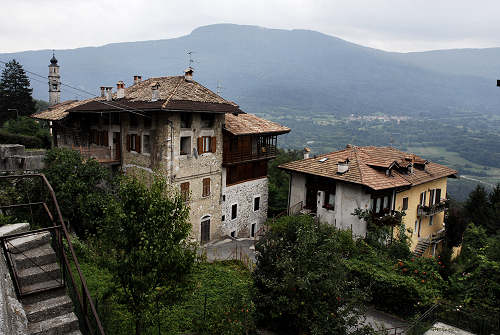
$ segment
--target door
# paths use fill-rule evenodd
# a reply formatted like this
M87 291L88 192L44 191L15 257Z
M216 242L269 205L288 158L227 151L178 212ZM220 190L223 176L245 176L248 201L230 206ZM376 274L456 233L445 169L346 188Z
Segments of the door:
M210 239L210 220L208 217L207 219L203 219L201 223L201 242L202 244L208 242Z
M418 221L418 226L417 233L418 235L416 236L420 237L420 232L421 224L421 220L422 222L421 217Z
M120 132L113 132L113 149L114 151L113 156L113 160L118 161L120 160Z
M317 208L317 196L318 188L316 185L312 184L308 184L307 186L306 184L306 208L312 211L312 212L316 212Z

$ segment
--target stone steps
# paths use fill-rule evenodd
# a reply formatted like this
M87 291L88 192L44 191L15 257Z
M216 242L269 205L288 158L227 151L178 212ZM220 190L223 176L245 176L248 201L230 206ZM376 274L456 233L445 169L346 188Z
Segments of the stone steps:
M38 322L52 318L61 315L67 314L73 312L73 304L70 298L66 295L63 295L55 297L46 300L42 300L28 305L24 305L25 312L29 322Z
M29 268L36 264L43 265L51 263L55 263L57 260L57 258L53 248L46 244L35 248L22 252L24 253L14 255L13 259L18 270Z
M419 257L421 257L429 247L430 246L430 242L426 240L422 240L418 242L413 252L413 255Z
M41 246L50 243L51 238L51 234L48 232L40 232L42 233L37 233L16 238L9 240L7 245L9 250L11 254L21 254L27 251Z
M28 335L54 335L65 334L73 332L79 329L79 323L78 319L75 314L73 312L61 315L45 320L38 322L28 324Z
M59 264L55 263L49 263L51 264L39 265L34 265L31 267L22 270L18 270L18 275L19 285L24 288L24 287L43 282L52 281L58 281L62 283L62 277L61 270Z

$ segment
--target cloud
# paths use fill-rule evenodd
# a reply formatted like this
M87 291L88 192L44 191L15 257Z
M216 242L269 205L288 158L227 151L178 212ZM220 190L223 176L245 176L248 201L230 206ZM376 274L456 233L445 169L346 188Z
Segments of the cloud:
M387 50L406 51L444 48L500 46L500 21L498 17L500 2L496 0L471 1L467 0L269 0L255 0L251 1L229 0L210 1L206 0L176 1L153 0L149 1L125 0L118 1L92 0L80 1L58 0L19 0L3 2L0 14L0 35L2 39L0 52L9 52L38 49L62 49L100 45L115 42L172 38L187 34L198 26L216 23L233 23L259 25L272 28L297 29L312 29L357 43Z

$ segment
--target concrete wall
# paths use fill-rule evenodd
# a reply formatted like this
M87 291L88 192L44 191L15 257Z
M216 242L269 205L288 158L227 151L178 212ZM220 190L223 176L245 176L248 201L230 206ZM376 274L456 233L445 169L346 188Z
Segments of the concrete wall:
M0 144L0 171L37 171L43 169L44 166L45 150L29 151L25 151L25 147L23 145L15 144Z
M340 229L346 230L351 229L354 236L365 236L367 230L366 223L352 214L356 208L366 209L369 207L370 201L370 194L367 193L362 186L354 184L341 182L336 182L335 199L335 206L334 210L327 209L323 207L325 195L325 192L319 190L317 197L317 215L320 221L333 225Z
M412 231L409 235L411 242L411 248L413 249L417 244L419 239L415 230L415 222L420 223L420 234L421 238L427 238L431 233L435 233L444 227L444 211L434 215L432 226L429 225L430 217L423 216L421 219L417 216L417 210L420 200L420 193L426 191L427 193L427 197L426 204L428 204L429 194L429 190L439 188L441 189L441 198L445 198L447 190L447 178L445 177L436 180L415 186L408 190L396 194L395 210L402 210L403 197L408 197L408 210L406 210L406 216L403 217L403 222L406 228Z
M290 182L291 188L290 186L289 199L289 208L300 202L305 206L306 196L306 179L305 175L296 173L291 173Z
M251 232L252 224L255 224L255 233L267 219L268 201L268 178L261 178L254 180L244 182L225 187L225 169L223 169L223 198L225 198L222 204L222 214L226 218L222 224L222 234L229 235L234 231L236 237L251 237ZM233 204L237 204L237 218L233 220L231 218ZM260 205L257 211L254 210L254 199L260 196Z
M6 262L5 255L0 247L0 334L22 335L27 333L27 320L25 312L21 303L17 299L14 287ZM9 225L0 227L0 236L21 232L29 229L29 223L22 223L24 224Z

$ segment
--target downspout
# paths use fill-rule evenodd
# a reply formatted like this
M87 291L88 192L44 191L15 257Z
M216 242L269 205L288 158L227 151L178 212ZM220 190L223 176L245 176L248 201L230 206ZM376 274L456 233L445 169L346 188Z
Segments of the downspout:
M292 179L292 173L288 173L289 177L289 190L288 194L287 209L287 215L290 215L289 210L290 212L290 205L291 195Z
M173 123L171 120L167 120L167 121L170 126L170 156L171 160L170 169L170 175L171 183L175 182L174 181L173 169L174 159L174 155L173 146L174 138Z

